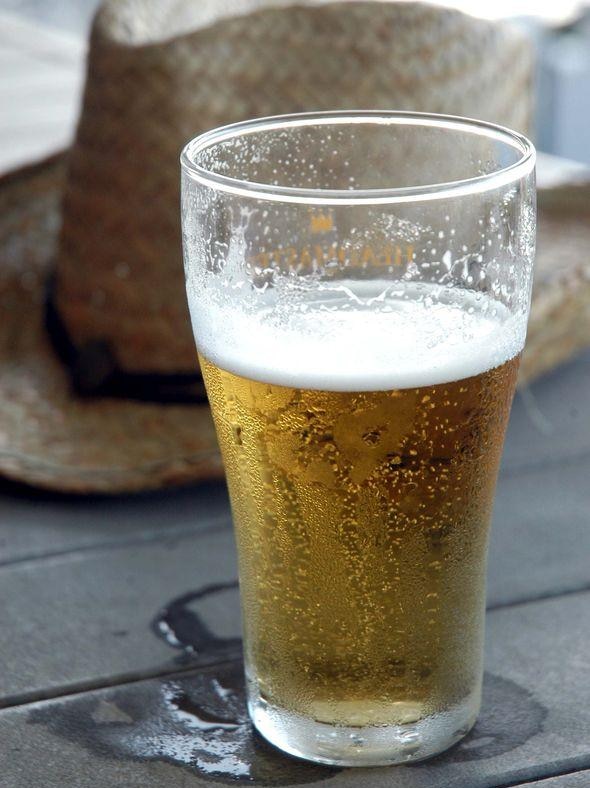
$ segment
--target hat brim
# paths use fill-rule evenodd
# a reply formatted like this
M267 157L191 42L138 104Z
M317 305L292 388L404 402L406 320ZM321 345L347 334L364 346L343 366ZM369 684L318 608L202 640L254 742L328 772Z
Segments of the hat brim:
M60 221L60 206L65 174L65 155L60 155L0 179L0 363L0 474L27 484L65 492L86 493L118 493L154 489L222 477L223 469L209 408L201 404L156 404L116 398L78 398L72 391L68 372L58 359L46 333L44 318L45 286L52 267ZM539 242L529 334L522 364L523 378L529 381L590 343L590 282L589 269L590 229L590 185L586 183L540 192Z
M50 489L79 493L117 493L153 489L222 477L223 470L209 408L206 404L163 405L115 398L78 398L71 389L69 374L56 355L45 330L44 312L45 286L52 266L60 220L60 206L65 170L64 156L59 156L0 179L0 393L0 473L15 480Z

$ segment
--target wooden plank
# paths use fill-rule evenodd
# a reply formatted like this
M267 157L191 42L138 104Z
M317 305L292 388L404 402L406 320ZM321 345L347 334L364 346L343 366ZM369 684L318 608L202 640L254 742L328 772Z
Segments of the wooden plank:
M520 388L515 397L505 447L502 465L502 474L507 475L525 468L543 465L558 467L564 459L590 455L590 405L587 398L590 387L590 351L586 351L578 357L541 378L529 387Z
M590 497L588 487L590 476L590 455L579 459L562 460L559 464L533 468L499 478L497 490L490 544L488 584L488 605L495 606L590 587Z
M0 567L11 563L54 556L78 550L86 551L143 542L210 529L216 526L227 527L231 523L225 483L205 483L197 487L131 496L103 497L98 496L70 497L0 483Z
M284 757L253 736L245 718L240 662L232 661L195 671L0 711L0 772L10 788L104 786L115 785L176 788L243 781L255 786L325 784L339 788L390 788L488 788L513 785L590 766L590 686L587 680L587 654L590 647L590 593L586 593L495 611L489 615L484 705L477 726L464 742L434 760L410 766L385 769L339 771L309 766Z
M532 782L520 783L510 788L588 788L590 785L590 771L584 770L585 771L573 772L555 777Z
M3 640L0 679L0 705L120 680L124 677L150 675L174 669L178 657L183 665L187 657L200 664L199 650L188 655L169 645L162 635L154 634L154 621L162 608L188 593L202 591L213 584L234 583L236 576L232 531L228 528L199 534L171 534L167 540L93 552L89 555L74 553L41 562L26 562L0 570L0 629L11 634ZM205 619L213 636L231 638L240 632L237 592L231 587L231 604L222 593L209 595L175 609L181 625L192 625L192 608L210 610Z

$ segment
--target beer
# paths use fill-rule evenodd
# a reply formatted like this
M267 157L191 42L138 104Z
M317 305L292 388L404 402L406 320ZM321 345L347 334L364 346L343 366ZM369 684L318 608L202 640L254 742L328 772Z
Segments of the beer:
M248 709L256 730L283 751L316 762L340 766L373 766L425 759L448 748L469 730L478 715L481 690L487 538L498 466L530 305L535 233L534 148L522 135L481 121L419 113L373 112L320 113L261 119L214 130L189 142L182 152L182 221L186 284L192 324L227 474L238 545Z
M200 358L226 469L238 543L246 661L252 702L337 727L405 726L468 706L477 712L480 690L487 537L498 465L524 337L524 325L489 296L436 285L346 281L303 294L298 306L282 313L280 292L267 312L240 315L241 323L200 343Z

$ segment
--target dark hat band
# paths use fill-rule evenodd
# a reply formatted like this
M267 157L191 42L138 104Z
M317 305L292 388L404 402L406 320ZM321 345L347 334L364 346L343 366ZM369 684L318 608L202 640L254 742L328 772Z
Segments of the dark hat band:
M55 303L55 278L51 275L47 284L45 307L45 326L56 354L69 371L74 391L81 397L113 397L165 404L199 404L207 401L203 380L199 373L178 373L168 374L144 372L127 372L119 367L108 341L98 339L78 346L73 341Z

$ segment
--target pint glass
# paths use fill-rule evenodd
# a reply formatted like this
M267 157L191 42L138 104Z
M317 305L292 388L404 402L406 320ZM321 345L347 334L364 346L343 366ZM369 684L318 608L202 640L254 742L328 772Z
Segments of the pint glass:
M522 135L479 121L417 113L339 112L267 118L220 128L192 140L182 152L182 218L187 291L196 343L225 465L238 547L248 705L252 722L264 737L287 753L327 764L374 765L420 760L442 751L465 735L477 717L481 692L487 540L496 479L528 318L535 236L534 148Z

